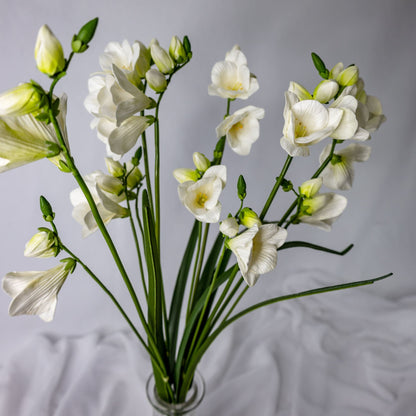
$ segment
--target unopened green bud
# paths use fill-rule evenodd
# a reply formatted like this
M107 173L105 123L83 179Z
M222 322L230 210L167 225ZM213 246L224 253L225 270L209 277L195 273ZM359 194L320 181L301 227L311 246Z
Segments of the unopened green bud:
M109 174L116 178L120 178L121 177L125 174L125 170L123 166L122 166L120 162L116 161L109 157L105 157L105 163Z
M94 18L85 24L80 30L73 38L71 44L73 52L77 53L81 53L88 49L88 44L92 39L95 33L98 23L99 18Z
M240 175L238 179L237 186L238 196L241 201L245 199L246 195L246 183L244 178L243 175Z
M193 181L196 182L200 177L200 175L194 170L186 168L178 168L173 171L173 175L178 182L181 183L189 181Z
M43 73L50 76L53 76L63 70L66 64L63 51L62 45L47 25L43 25L39 30L34 52L37 68Z
M283 179L281 183L282 188L284 192L289 192L293 189L293 185L291 181L284 179Z
M55 213L54 213L50 204L44 196L41 196L40 199L40 208L43 215L44 220L48 222L52 222L55 216Z
M183 46L188 60L191 59L192 55L191 46L190 40L189 40L188 36L184 36L183 41Z
M165 74L169 74L173 72L175 65L174 61L166 51L156 43L153 43L150 48L151 56L155 64L161 73Z
M351 65L345 69L340 73L336 79L336 80L340 85L345 87L354 85L358 80L359 76L359 71L357 66L355 65Z
M170 45L169 49L169 53L172 58L176 63L180 64L186 61L187 59L187 54L184 47L182 43L177 36L173 36Z
M321 77L325 79L328 79L329 72L325 65L323 61L316 53L312 52L311 55L314 65Z
M197 169L202 172L205 172L210 166L210 162L206 157L205 155L199 152L194 152L193 155L193 162L196 168Z
M293 92L300 100L311 100L312 98L311 94L301 85L293 81L291 81L289 85L289 89L288 90L289 92Z
M155 92L160 93L166 90L167 86L167 82L165 76L158 70L154 68L147 70L145 77L150 88L152 88Z
M240 213L239 216L240 223L246 227L249 228L253 227L255 225L259 226L262 224L261 221L256 213L250 208L243 208Z
M139 165L142 155L142 147L140 146L136 151L134 155L131 160L132 165L137 166Z

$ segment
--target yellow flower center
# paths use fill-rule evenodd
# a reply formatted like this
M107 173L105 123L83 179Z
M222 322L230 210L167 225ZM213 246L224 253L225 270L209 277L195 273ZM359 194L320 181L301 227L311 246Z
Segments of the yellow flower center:
M231 84L228 84L227 88L228 90L237 91L241 91L243 90L243 86L242 82L237 81Z
M237 123L233 125L230 129L230 133L233 134L237 134L239 130L242 130L244 126L243 125L241 122L237 122Z
M208 195L202 192L199 192L197 195L196 199L196 203L199 207L203 208L205 204L205 203L208 199Z
M295 121L295 136L298 137L304 137L308 135L307 128L302 122L297 119Z

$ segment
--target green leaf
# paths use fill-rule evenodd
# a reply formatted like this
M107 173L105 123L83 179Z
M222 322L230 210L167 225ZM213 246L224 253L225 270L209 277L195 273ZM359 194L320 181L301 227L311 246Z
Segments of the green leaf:
M316 53L312 52L311 55L314 65L321 77L325 79L328 79L329 75L329 71L326 67L323 61Z
M200 228L200 223L195 220L182 260L178 273L174 290L170 307L169 320L168 329L169 327L169 337L170 343L169 347L171 368L173 368L175 362L176 348L179 325L182 303L192 261L194 254Z
M353 248L353 244L351 244L341 251L338 251L321 246L306 242L300 241L292 241L290 242L286 242L279 248L276 250L282 250L290 248L299 247L311 248L312 249L342 256L346 254Z
M209 287L207 287L196 302L193 308L183 334L177 357L175 369L175 385L179 388L181 380L181 375L183 371L184 360L189 361L190 357L186 356L187 350L194 334L195 326L199 319L200 313L205 303L209 291ZM217 289L232 276L232 274L237 272L239 266L235 265L219 275L215 283L213 293L214 294Z

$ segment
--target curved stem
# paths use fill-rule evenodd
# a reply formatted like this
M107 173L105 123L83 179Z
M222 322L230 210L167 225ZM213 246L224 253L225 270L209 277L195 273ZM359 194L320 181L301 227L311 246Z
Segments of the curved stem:
M273 200L286 174L293 159L293 157L289 155L288 155L286 159L285 163L279 176L276 180L275 184L268 198L260 215L260 220L263 220L268 211Z

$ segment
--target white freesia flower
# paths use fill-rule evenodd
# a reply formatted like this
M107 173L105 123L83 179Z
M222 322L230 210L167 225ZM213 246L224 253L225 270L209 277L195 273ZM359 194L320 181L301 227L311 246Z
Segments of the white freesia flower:
M299 101L298 97L293 93L287 91L285 94L285 105L284 114L285 124L283 130L283 136L281 139L281 145L286 152L291 156L309 156L309 150L308 146L317 143L330 136L338 126L343 116L343 110L336 108L327 108L322 104L314 100L305 100Z
M100 65L104 72L110 74L113 72L113 65L116 65L119 69L123 71L127 78L133 85L138 86L140 85L140 78L143 78L145 74L150 67L150 58L146 48L142 43L137 41L130 45L128 41L124 40L121 44L117 42L112 42L108 43L99 59Z
M347 203L347 199L344 196L332 193L317 194L322 184L322 178L315 178L317 179L312 179L302 184L300 190L301 194L305 196L303 200L300 214L298 218L299 221L313 225L326 231L330 231L332 223L340 216L346 207Z
M322 172L320 176L322 177L324 185L330 189L347 190L351 188L354 177L354 173L353 162L362 162L367 161L371 152L371 147L358 143L354 143L334 153L333 159ZM330 153L331 146L329 143L323 150L319 159L320 163L323 163Z
M287 231L283 228L278 227L276 224L268 224L259 226L255 225L227 242L228 246L232 252L236 255L238 264L242 275L249 286L253 286L256 282L261 274L264 274L274 269L277 262L277 248L284 244L287 236Z
M47 124L38 120L32 114L28 114L18 117L0 117L0 172L15 168L34 161L47 157L51 154L50 143L58 144L59 142L52 124ZM60 98L58 122L61 129L65 142L67 142L67 137L65 120L66 116L66 95ZM60 156L50 157L50 161L58 165Z
M353 87L346 87L340 95L329 107L342 110L343 114L339 125L331 135L334 139L345 140L353 139L355 140L364 141L369 139L369 135L368 131L360 127L356 114L358 103L357 99L352 95L351 95Z
M27 257L51 257L56 256L59 249L56 245L56 238L51 231L38 231L26 244L24 254Z
M175 63L172 58L167 51L162 48L158 43L154 42L150 47L150 53L153 60L155 64L161 73L166 74L171 74L175 67Z
M52 76L64 69L66 63L65 61L63 49L61 44L47 25L43 25L39 30L34 52L37 68L43 73Z
M338 82L342 86L351 86L357 83L359 76L359 68L355 65L351 65L344 69L344 65L341 61L332 68L329 74L329 78L334 80Z
M223 120L216 128L217 137L226 136L228 142L233 151L240 155L248 155L251 149L252 144L258 139L260 133L260 129L258 120L264 118L264 109L253 106L247 106L237 111Z
M232 50L226 53L225 60L215 64L212 70L211 75L212 84L208 88L208 94L218 96L225 98L236 99L234 98L246 99L258 90L259 86L256 78L250 71L247 65L247 59L236 44Z
M149 106L151 101L143 92L130 83L122 71L113 65L114 75L108 74L96 75L90 78L88 85L90 93L84 102L85 107L90 113L96 117L91 124L91 128L97 128L97 135L107 146L107 153L114 158L118 158L132 148L141 134L149 124L147 118L134 115Z
M339 85L336 81L332 80L327 80L327 79L320 82L315 89L313 94L313 98L318 101L322 103L326 103L333 99L336 95L337 94L339 89Z
M357 87L356 96L358 100L358 106L356 114L359 126L371 133L375 132L386 119L385 115L383 113L381 102L375 96L367 95L364 90L364 83L361 78L357 83Z
M118 196L116 187L108 188L110 181L119 179L106 175L99 171L97 171L83 177L92 195L102 219L105 224L116 218L122 218L128 216L128 210L118 204L126 199L124 193ZM83 237L86 237L97 230L97 225L87 201L81 189L78 188L70 192L70 199L73 206L72 217L83 226L82 231Z
M155 92L160 93L166 90L167 86L167 81L164 75L158 70L154 68L147 70L145 77L148 84L150 88L152 88Z
M184 182L178 185L178 194L181 201L185 206L195 217L199 221L207 223L215 223L219 221L221 209L221 205L218 200L222 190L224 188L226 181L226 167L222 165L217 165L209 168L204 174L202 178L195 182L191 181Z
M239 229L239 225L237 221L234 217L228 217L220 223L219 230L220 232L226 236L231 238L236 236L238 233Z
M3 290L13 298L9 307L9 314L12 316L26 314L33 315L37 315L46 322L52 321L57 303L57 296L69 273L72 273L76 264L75 260L67 258L61 261L59 265L51 269L44 271L34 271L12 272L5 275L3 279L2 286Z

